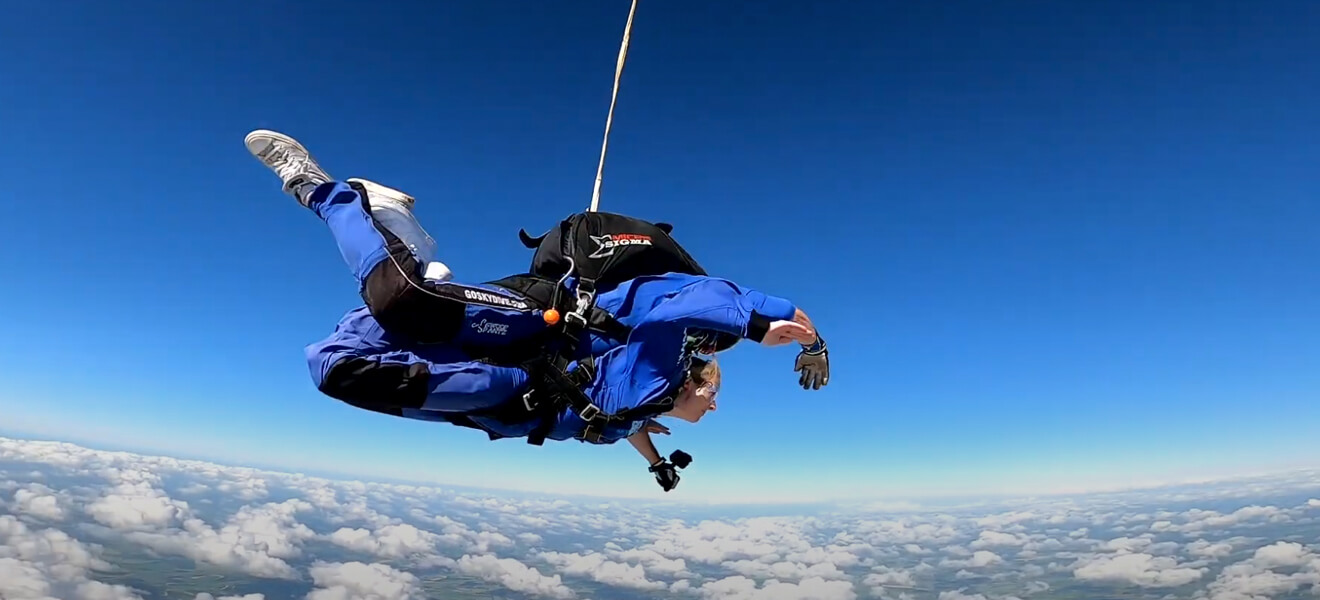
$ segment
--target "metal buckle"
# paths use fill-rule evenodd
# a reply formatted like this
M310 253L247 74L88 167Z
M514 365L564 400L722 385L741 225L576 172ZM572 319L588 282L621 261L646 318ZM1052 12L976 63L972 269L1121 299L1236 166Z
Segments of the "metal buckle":
M535 391L534 389L530 389L528 392L523 395L522 400L526 409L530 412L532 412L535 410L530 401L532 396Z
M577 415L585 421L589 422L596 418L602 411L593 403L583 408Z
M575 310L565 315L565 320L575 320L584 326L588 324L587 315L595 296L589 292L578 291L577 300Z

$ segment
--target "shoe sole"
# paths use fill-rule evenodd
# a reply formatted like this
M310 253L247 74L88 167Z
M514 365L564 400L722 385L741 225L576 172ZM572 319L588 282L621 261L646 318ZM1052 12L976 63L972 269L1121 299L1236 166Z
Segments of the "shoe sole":
M373 181L360 178L348 178L346 182L356 182L362 184L369 194L377 194L388 200L401 201L410 209L414 206L416 201L414 197L399 190L377 183Z

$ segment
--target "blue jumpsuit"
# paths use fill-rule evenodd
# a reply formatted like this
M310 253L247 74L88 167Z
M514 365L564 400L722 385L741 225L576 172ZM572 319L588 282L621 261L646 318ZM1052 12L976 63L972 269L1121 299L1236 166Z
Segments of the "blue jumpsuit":
M306 347L306 357L313 381L322 390L334 370L346 363L357 365L357 374L381 372L375 385L387 388L411 377L422 383L424 398L417 406L398 409L395 415L421 420L446 421L450 416L520 401L530 379L525 369L478 362L464 349L464 344L490 347L521 342L547 327L539 310L517 309L518 296L495 286L429 282L433 286L453 288L466 302L452 343L418 344L383 328L366 305L346 313L329 337ZM681 385L685 376L683 346L688 329L703 329L751 339L760 338L753 324L793 318L796 308L791 302L719 278L674 273L636 278L597 294L596 304L632 330L624 345L593 334L581 351L596 356L597 375L584 391L605 413L612 413L653 401ZM326 222L344 258L361 286L373 269L390 266L386 242L357 193L345 184L334 182L320 186L310 197L309 207ZM467 415L478 426L503 437L523 437L537 427L537 422L503 423L491 418ZM546 437L557 441L574 438L586 423L566 407ZM613 443L640 429L644 420L608 428L599 443Z

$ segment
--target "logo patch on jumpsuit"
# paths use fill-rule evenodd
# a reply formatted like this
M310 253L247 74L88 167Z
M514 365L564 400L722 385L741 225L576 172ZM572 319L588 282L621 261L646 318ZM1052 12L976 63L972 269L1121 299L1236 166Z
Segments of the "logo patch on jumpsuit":
M478 333L502 336L507 335L509 326L508 324L491 322L485 319L470 325Z

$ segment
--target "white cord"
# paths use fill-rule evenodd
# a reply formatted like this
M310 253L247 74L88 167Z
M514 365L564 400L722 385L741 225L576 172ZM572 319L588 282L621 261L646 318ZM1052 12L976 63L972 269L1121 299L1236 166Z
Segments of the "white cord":
M595 180L591 204L589 210L593 212L597 211L603 177L603 169L607 148L609 134L611 129L613 116L627 51L629 46L631 29L638 0L632 0L632 3L625 29L617 62L611 101L607 118L597 174Z

